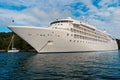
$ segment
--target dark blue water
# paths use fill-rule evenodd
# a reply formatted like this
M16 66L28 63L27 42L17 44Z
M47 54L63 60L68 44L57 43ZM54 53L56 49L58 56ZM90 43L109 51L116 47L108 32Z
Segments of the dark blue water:
M106 52L95 52L77 53L70 53L46 54L28 53L25 52L15 53L0 53L0 80L120 80L120 51L108 51Z

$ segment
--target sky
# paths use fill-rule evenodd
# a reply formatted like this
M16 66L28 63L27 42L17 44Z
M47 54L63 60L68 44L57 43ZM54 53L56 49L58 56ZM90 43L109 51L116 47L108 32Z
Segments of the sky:
M109 33L115 37L120 39L120 0L0 0L0 32L7 32L11 31L7 28L7 26L12 25L23 25L32 26L47 27L50 23L51 22L57 20L55 19L60 19L64 18L71 17L74 19L80 20L81 22L83 15L85 18L87 23L96 27L99 29L104 30ZM11 22L11 20L14 20L14 23Z

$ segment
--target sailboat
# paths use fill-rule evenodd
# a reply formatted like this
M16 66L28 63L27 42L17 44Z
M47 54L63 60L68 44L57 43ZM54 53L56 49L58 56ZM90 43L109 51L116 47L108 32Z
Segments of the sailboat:
M14 49L14 33L9 44L7 52L19 52L19 49L18 51L15 47ZM10 50L10 48L11 48L11 49Z

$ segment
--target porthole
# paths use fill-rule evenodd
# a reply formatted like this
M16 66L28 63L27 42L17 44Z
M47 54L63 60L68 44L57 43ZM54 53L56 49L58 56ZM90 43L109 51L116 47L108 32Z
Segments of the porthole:
M60 37L60 35L57 36Z
M69 36L69 33L67 33L67 36Z
M33 34L28 34L28 36L31 36Z

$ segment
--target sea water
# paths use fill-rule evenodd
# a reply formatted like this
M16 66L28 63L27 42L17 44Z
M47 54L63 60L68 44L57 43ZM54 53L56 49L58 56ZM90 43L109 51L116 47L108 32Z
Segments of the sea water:
M0 53L0 80L120 80L120 51L104 51L102 52L93 52L75 53L56 53L44 54L28 52L10 53Z

